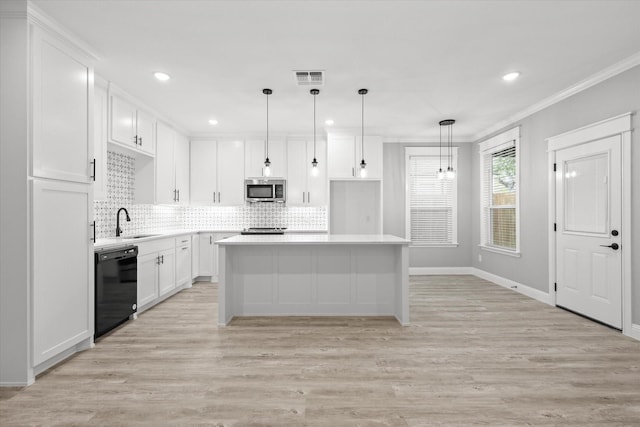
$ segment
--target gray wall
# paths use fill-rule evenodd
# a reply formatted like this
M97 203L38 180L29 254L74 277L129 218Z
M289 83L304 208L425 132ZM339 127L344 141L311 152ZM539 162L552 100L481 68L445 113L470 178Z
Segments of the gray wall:
M509 129L516 125L521 125L520 165L521 169L520 198L521 244L521 259L480 250L479 187L472 186L472 210L476 214L472 215L472 266L548 293L548 186L547 179L549 172L547 166L546 138L627 112L637 112L640 108L640 65L629 70L534 114L496 133ZM631 136L632 154L632 210L631 217L633 261L632 271L633 322L640 325L640 222L640 152L638 132L640 128L640 118L636 113L632 119L632 126L635 130ZM477 143L472 153L472 176L478 176L479 159ZM481 252L483 261L479 263L478 256Z
M458 247L444 248L411 247L409 251L410 255L409 267L469 267L471 263L471 215L472 207L470 198L472 177L471 165L472 149L476 145L471 143L458 143ZM405 172L405 147L413 147L438 146L438 143L385 143L383 147L384 167L383 184L383 233L405 237Z

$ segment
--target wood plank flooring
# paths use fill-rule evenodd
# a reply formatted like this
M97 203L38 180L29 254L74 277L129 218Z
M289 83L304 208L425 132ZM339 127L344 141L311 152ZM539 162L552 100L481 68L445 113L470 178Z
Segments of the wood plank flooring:
M389 318L237 318L228 328L217 328L217 286L199 282L99 340L95 348L79 354L38 377L35 384L25 389L0 389L0 425L69 425L140 426L183 425L242 426L391 426L413 427L439 425L560 425L591 426L640 425L640 343L613 330L570 313L543 304L473 276L413 276L410 285L411 326L403 327Z

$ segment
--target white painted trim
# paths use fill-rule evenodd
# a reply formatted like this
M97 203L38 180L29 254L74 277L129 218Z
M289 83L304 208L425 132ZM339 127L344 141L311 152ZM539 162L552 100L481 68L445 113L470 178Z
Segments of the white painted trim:
M92 61L96 61L100 60L100 56L96 54L94 49L81 38L77 36L44 12L38 7L29 1L27 5L28 14L30 22L47 31L59 39L68 44L71 43L76 49L81 51L83 55L89 57Z
M493 274L477 268L472 268L474 276L476 276L517 292L546 304L552 305L550 295L544 292L526 285Z
M625 335L631 338L633 338L640 341L640 324L632 324L630 328L626 331L622 333Z
M519 140L520 136L520 126L517 126L479 143L480 151L499 151L498 148L502 145L510 144L513 141Z
M86 338L73 346L58 354L46 360L38 365L34 367L34 375L38 375L50 368L65 360L71 356L81 351L93 348L95 345L93 340L93 336Z
M552 224L556 222L555 214L556 210L556 184L557 174L553 170L553 165L555 161L556 151L562 149L604 138L614 135L621 135L622 177L622 224L620 235L623 244L622 267L622 333L640 340L640 335L632 322L633 301L632 294L632 261L631 216L632 212L631 203L632 194L631 189L632 184L631 169L631 118L634 113L629 112L578 128L546 139L548 146L548 160L549 168L548 191L549 269L549 292L551 296L552 305L556 305L556 295L553 291L556 280L556 236Z
M628 70L636 66L640 65L640 51L612 65L565 89L538 102L519 112L514 114L490 127L476 134L473 139L478 140L483 138L540 111L591 87Z
M630 131L631 131L631 111L617 116L613 117L597 122L550 137L545 139L548 145L547 151L555 151L596 140Z
M426 275L474 275L474 267L409 267L409 276Z
M521 258L521 252L489 246L482 244L478 245L481 251L482 250L489 252L491 252L509 256L517 258Z

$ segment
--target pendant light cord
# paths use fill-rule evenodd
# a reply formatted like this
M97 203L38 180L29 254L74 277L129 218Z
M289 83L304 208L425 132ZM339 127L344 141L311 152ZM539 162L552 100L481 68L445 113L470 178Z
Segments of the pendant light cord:
M366 93L367 92L363 93L362 94L362 128L361 133L362 131L361 140L361 147L362 161L364 161L364 113L364 97Z
M313 97L313 115L314 121L313 119L314 139L314 162L316 158L316 95L314 92Z
M440 125L439 128L440 132L439 147L439 154L440 168L439 170L441 173L442 169L442 125Z
M268 153L269 131L269 110L268 99L269 95L267 94L266 94L266 131L265 152L265 157L267 160L269 156Z

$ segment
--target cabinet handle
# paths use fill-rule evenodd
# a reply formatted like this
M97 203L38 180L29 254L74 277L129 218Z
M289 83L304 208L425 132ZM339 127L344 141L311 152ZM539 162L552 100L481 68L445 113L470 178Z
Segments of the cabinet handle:
M96 242L96 221L93 221L91 225L91 226L93 230L93 238L89 240L94 242Z
M161 263L164 264L164 255L162 255L161 258Z
M182 248L182 250L186 250L189 248L187 247L186 246Z
M216 193L214 190L213 195L213 203L216 203Z
M310 192L307 192L307 203L310 203Z
M180 200L180 192L178 188L177 193L177 202L181 201Z
M355 177L355 169L356 168L352 167L352 176Z
M183 240L180 242L185 243L186 243L190 240Z
M305 203L305 193L303 190L303 203Z
M160 265L160 256L157 256L157 265Z
M218 203L221 203L221 196L219 191L218 194Z
M174 194L173 201L176 202L177 202L177 190L175 189L173 190Z
M134 137L134 144L138 145L138 137L136 134Z
M212 236L210 236L210 246L212 243Z
M139 145L142 146L142 144L143 138L141 137L139 137L138 141L139 139Z
M95 183L96 179L96 159L94 158L90 163L92 166L93 173L92 174L90 177Z

